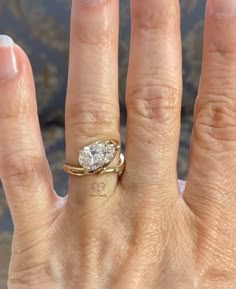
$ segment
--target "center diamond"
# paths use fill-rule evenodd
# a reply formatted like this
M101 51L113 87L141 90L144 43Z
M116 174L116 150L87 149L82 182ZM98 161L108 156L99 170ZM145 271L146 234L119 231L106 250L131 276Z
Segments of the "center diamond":
M110 141L99 141L101 142L96 142L85 147L80 151L78 160L80 165L89 171L95 171L103 167L108 165L113 159L115 156L117 149L117 145Z

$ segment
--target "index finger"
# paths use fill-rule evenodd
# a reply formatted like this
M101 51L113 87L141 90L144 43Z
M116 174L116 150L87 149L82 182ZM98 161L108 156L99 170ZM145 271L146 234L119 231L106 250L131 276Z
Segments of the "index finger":
M52 180L42 141L37 113L37 110L34 85L31 68L28 59L21 49L7 36L0 36L0 95L1 99L0 112L0 134L1 138L0 145L0 175L6 195L15 226L23 226L30 223L29 221L38 217L40 219L48 210L57 197L52 186Z

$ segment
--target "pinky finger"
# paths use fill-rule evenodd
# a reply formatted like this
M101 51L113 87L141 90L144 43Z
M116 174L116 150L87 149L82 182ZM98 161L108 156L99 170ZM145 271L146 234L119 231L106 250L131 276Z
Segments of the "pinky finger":
M56 199L56 195L53 190L51 175L43 146L38 119L34 83L31 68L28 60L22 49L17 46L8 36L0 36L0 175L13 219L15 227L22 224L28 224L31 219L33 223L38 217L41 218L52 203Z

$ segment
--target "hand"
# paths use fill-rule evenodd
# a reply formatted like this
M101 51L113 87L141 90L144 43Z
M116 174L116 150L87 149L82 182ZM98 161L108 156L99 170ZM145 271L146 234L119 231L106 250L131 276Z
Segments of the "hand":
M54 191L51 175L40 135L32 73L28 60L22 50L8 38L2 36L0 42L0 94L1 98L0 115L0 174L14 222L14 234L8 284L8 289L179 289L194 289L198 288L221 289L236 287L236 95L236 0L208 0L206 11L203 64L200 85L194 115L195 122L191 144L189 172L183 198L179 193L177 182L176 163L179 139L181 96L182 95L180 21L178 0L131 0L132 28L131 47L126 100L128 115L127 125L126 170L120 179L117 174L83 177L69 176L68 197L59 198ZM77 165L78 149L98 139L119 139L119 117L117 85L118 0L96 1L74 0L72 10L69 76L66 106L66 161L73 165ZM98 187L104 196L92 196Z

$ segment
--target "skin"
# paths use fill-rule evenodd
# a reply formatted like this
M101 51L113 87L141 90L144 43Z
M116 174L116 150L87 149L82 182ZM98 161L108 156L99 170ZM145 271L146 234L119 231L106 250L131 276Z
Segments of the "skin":
M32 72L26 56L18 46L14 47L19 70L14 79L0 83L1 104L0 109L0 131L2 136L0 144L0 174L14 222L14 234L8 284L9 289L190 289L228 289L236 287L236 136L236 13L226 14L226 0L218 4L223 12L217 14L213 7L216 0L208 0L206 10L203 65L194 115L194 126L191 144L189 170L186 184L180 183L185 195L180 196L177 182L176 165L179 137L182 86L180 25L179 4L177 0L131 0L132 36L126 99L128 113L127 126L126 170L120 179L116 174L78 178L70 175L68 194L65 198L58 197L53 188L51 175L42 142L38 121ZM72 4L71 41L68 89L66 105L66 160L76 166L77 151L85 145L101 138L119 138L119 123L117 69L118 23L118 0L91 1L73 0ZM105 197L90 195L102 191Z

